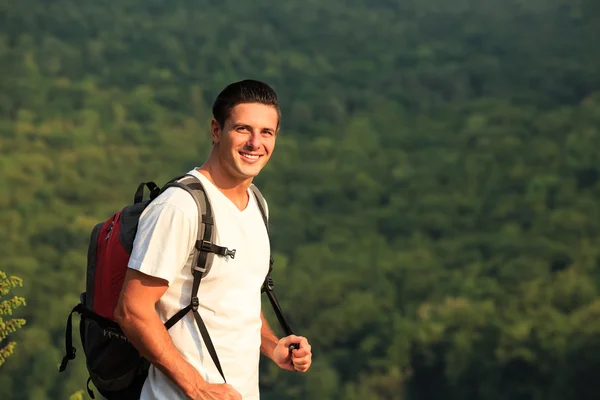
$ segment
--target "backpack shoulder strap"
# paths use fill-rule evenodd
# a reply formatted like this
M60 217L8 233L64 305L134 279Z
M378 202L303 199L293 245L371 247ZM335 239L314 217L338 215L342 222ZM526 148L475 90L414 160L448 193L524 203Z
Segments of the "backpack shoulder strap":
M294 334L284 315L274 291L274 282L270 275L273 269L274 259L272 254L270 258L269 270L262 286L261 291L266 293L278 320L287 337L288 336ZM250 188L256 198L258 206L261 212L268 234L269 234L268 212L268 208L265 200L257 186L253 184L251 184ZM298 348L296 344L291 344L290 350Z
M270 233L269 231L268 208L266 201L257 186L251 183L250 189L254 195L256 200L267 231L268 237ZM274 260L271 254L270 259L269 269L267 274L267 278L270 276L271 271L272 272ZM267 279L265 281L261 290L263 293L266 289Z
M163 191L170 187L178 187L187 191L192 195L198 207L198 230L193 259L196 260L192 266L193 281L190 299L190 304L171 317L164 325L168 329L172 326L191 310L201 334L202 338L213 361L224 381L227 383L219 359L205 324L198 311L199 301L197 295L202 278L210 271L214 254L235 258L235 249L231 250L225 247L215 245L213 241L215 237L215 220L210 202L204 187L199 179L191 174L171 181L163 187Z
M252 184L251 183L250 188L256 199L258 205L266 227L268 233L269 228L268 217L269 219L267 203L262 194L256 185Z
M170 182L163 187L161 192L171 187L177 187L187 191L194 199L198 208L198 227L194 258L198 258L193 269L201 272L203 278L209 272L215 254L221 256L235 258L236 250L221 246L215 245L213 242L216 236L216 221L212 209L210 201L203 185L199 179L192 175L186 175Z

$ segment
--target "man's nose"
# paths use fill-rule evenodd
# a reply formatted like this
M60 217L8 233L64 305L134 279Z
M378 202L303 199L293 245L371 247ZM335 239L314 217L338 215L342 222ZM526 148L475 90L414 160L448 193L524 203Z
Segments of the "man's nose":
M256 132L253 132L250 136L250 137L247 143L248 147L252 148L254 150L260 148L260 134Z

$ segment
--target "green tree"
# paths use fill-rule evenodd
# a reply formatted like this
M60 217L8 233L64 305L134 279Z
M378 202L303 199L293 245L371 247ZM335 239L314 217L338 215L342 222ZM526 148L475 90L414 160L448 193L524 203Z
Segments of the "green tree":
M25 299L21 297L15 296L9 299L2 299L9 293L11 289L18 286L22 286L22 279L15 276L8 277L4 272L0 271L0 341L4 341L7 337L25 324L25 320L23 319L11 318L7 320L4 318L12 316L13 312L17 307L25 305ZM8 341L4 346L0 348L0 366L5 362L8 357L12 355L16 346L16 342L12 341Z

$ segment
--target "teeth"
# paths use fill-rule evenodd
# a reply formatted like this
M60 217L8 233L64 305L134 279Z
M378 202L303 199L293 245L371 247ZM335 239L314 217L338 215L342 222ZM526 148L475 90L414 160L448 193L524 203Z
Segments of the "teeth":
M246 153L242 153L243 156L247 158L254 159L256 159L260 157L257 155L251 155Z

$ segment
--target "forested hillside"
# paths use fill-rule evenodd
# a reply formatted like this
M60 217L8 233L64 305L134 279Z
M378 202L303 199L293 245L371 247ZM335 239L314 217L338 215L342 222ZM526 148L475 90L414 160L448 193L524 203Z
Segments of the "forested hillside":
M57 369L64 352L65 319L84 287L87 242L93 225L131 201L138 182L153 179L159 184L202 163L209 150L210 105L214 97L227 83L244 78L264 79L278 90L282 104L282 129L272 161L256 181L270 203L278 296L295 329L313 343L314 365L307 375L284 372L265 362L261 379L262 399L387 400L519 400L598 399L596 372L600 369L600 4L595 0L405 0L301 1L163 0L9 0L0 9L0 270L23 278L24 288L14 290L28 301L18 312L28 323L10 338L18 343L15 354L0 369L0 399L65 399L86 385L83 351L62 375Z

